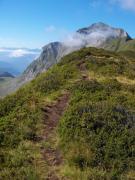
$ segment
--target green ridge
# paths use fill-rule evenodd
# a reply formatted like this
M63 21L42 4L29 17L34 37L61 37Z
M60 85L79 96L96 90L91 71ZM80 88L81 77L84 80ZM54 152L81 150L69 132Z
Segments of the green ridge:
M63 93L68 91L70 94L70 99L68 108L59 122L53 144L59 147L63 153L64 164L58 168L57 173L59 179L64 178L76 180L99 179L135 179L135 120L135 70L134 72L135 62L131 59L119 54L103 50L92 48L85 48L62 58L61 62L54 66L45 73L42 74L10 96L0 100L0 179L33 179L31 180L43 179L48 171L48 166L42 159L40 151L41 143L38 139L42 133L43 127L44 114L42 109L46 106L56 101Z

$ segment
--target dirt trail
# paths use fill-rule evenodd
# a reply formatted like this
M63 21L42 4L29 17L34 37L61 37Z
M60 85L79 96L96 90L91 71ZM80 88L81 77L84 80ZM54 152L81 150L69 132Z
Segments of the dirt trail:
M43 109L45 115L44 124L44 131L42 137L43 141L47 143L51 143L51 141L55 141L52 139L55 139L55 132L58 122L65 110L68 104L69 96L69 94L67 93L65 94L59 98L55 104L47 106ZM59 179L56 174L55 169L55 167L62 165L63 161L63 159L60 151L56 146L56 148L49 146L51 147L41 147L41 152L43 160L47 163L47 167L48 165L50 172L49 170L47 177L46 176L45 180L59 180Z
M78 65L78 67L81 72L82 76L82 80L89 80L88 74L85 61L81 61Z

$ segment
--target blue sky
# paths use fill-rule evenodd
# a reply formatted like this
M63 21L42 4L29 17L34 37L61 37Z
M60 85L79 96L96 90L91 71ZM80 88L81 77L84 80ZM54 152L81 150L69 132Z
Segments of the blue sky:
M88 26L93 23L98 22L102 22L106 23L115 27L121 27L125 29L132 37L135 37L135 0L0 0L0 47L24 47L37 48L41 47L47 43L51 41L61 40L68 34L82 27Z

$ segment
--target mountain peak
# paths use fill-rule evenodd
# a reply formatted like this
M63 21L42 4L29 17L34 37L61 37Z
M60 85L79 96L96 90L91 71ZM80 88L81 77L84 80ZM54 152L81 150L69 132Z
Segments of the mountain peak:
M98 23L94 23L89 27L109 27L109 25L102 22L96 22Z
M49 48L53 48L61 45L61 42L55 41L57 42L52 42L48 44L43 47L43 50L49 47Z
M38 58L30 64L24 72L18 79L14 81L14 88L12 88L13 81L11 84L11 88L7 88L8 92L20 87L23 84L31 80L39 74L45 71L51 67L55 64L59 62L62 57L72 52L80 49L84 47L94 47L107 49L113 51L117 51L120 49L121 45L126 45L127 41L131 39L127 32L120 28L115 28L102 22L98 22L91 25L87 27L80 29L68 37L62 42L52 42L44 46L42 52Z
M91 35L93 38L93 36L100 37L98 36L103 37L106 39L107 38L127 38L128 40L131 39L131 38L125 30L121 28L116 28L112 27L109 25L102 22L97 22L99 23L95 23L89 26L78 30L77 33L84 35Z

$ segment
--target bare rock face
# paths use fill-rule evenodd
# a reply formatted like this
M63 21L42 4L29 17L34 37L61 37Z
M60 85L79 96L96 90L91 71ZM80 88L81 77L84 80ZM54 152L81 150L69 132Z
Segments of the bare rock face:
M52 43L51 43L43 47L43 50L40 56L39 57L39 58L32 62L24 72L22 76L25 76L26 82L28 79L28 81L32 79L38 74L44 71L45 70L46 70L54 64L57 63L57 60L60 53L61 55L62 45L60 42L54 42Z
M102 44L109 40L111 40L119 38L126 38L127 40L131 39L127 32L122 29L116 28L114 28L110 26L100 22L101 23L97 23L93 24L90 26L86 28L79 29L77 32L78 33L81 35L83 40L84 40L85 44L85 46L89 47L90 46L98 47L102 46Z
M32 62L24 72L20 78L23 78L23 81L26 82L31 80L36 76L41 73L45 71L55 64L59 62L62 57L72 52L81 48L79 45L79 47L77 46L72 47L68 46L62 42L53 42L43 47L43 50L40 56L36 60Z
M118 28L114 28L108 25L101 22L93 24L91 26L84 28L78 30L77 32L82 34L89 35L93 33L98 33L106 38L111 37L109 36L114 37L118 37L122 36L120 37L125 37L129 36L126 31L125 31L122 29Z

